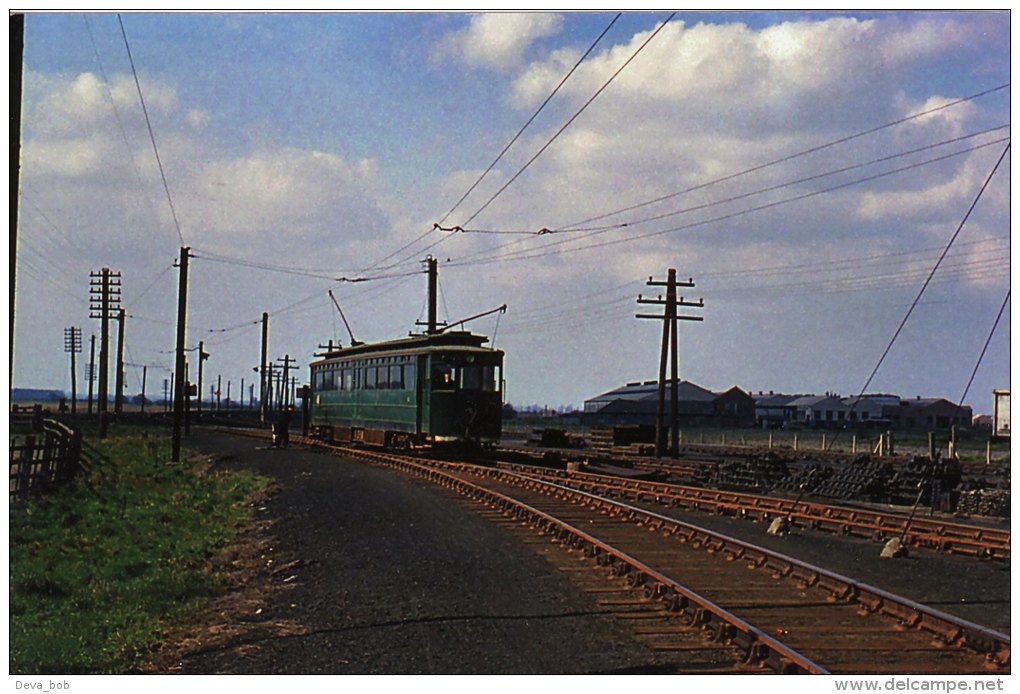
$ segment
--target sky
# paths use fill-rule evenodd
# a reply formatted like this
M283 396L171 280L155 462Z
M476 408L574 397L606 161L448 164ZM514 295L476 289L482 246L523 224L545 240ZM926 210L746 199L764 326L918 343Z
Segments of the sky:
M705 304L679 325L680 376L710 389L853 395L863 391L960 400L978 363L966 400L978 412L991 412L993 389L1010 387L1010 305L991 331L1010 288L1009 12L856 12L662 13L603 13L153 14L28 14L26 24L13 386L71 390L64 328L81 327L86 358L99 321L89 318L89 273L107 267L121 273L129 394L140 393L143 364L151 397L172 370L180 247L190 247L187 346L207 351L206 379L250 385L259 360L262 312L269 313L269 358L292 356L307 381L307 365L327 340L350 342L330 292L362 342L404 337L425 317L425 257L439 259L440 319L451 322L507 304L508 310L468 324L505 352L506 400L516 405L571 406L628 382L656 378L662 321L637 319L639 295L654 296L669 267L696 285L680 292Z

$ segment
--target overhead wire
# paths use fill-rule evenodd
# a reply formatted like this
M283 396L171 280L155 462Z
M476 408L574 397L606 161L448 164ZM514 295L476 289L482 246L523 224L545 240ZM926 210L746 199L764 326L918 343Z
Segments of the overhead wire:
M581 64L590 54L623 13L618 13L609 24L601 33L527 121L518 131L487 168L437 223L414 239L367 268L363 272L376 268L419 242L431 234L435 229L446 221L492 170L523 133L533 122ZM441 239L416 253L420 255L443 241Z
M865 393L885 360L940 266L970 217L999 168L1002 162L1010 151L1011 144L1007 144L988 176L985 180L960 223L946 245L944 250L926 278L913 302L910 306L860 391L860 398Z
M592 227L576 227L569 229L542 229L534 234L550 233L563 233L606 230L629 227L660 220L717 205L727 203L840 174L928 151L1000 130L1011 128L1008 123L973 133L945 140L920 147L862 162L791 180L708 203L680 209L643 218L615 224ZM992 142L1005 142L1004 138Z
M686 224L665 229L649 232L558 250L557 253L569 253L632 242L652 237L701 227L790 204L919 168L943 161L1007 141L1008 137L997 140L931 159L859 178L821 189ZM523 249L502 254L451 262L449 266L477 265L514 260L525 260L550 255L549 249L569 243L576 239L569 239L550 243L538 249ZM584 239L603 234L611 230L604 230L589 233Z
M158 223L159 219L152 200L144 183L133 154L122 116L114 98L109 79L99 52L88 14L83 14L82 17L87 30L96 63L103 82L105 94L113 112L116 123L127 152L128 158L142 194L150 213Z
M141 301L148 293L170 270L174 269L175 265L172 264L165 267L157 276L134 300L136 303L140 303Z
M675 16L677 12L673 12L659 25L631 55L610 77L567 121L522 167L479 208L464 221L463 225L467 225L476 218L500 195L552 145L558 138L609 86L619 75L644 49Z
M660 202L688 193L753 173L869 135L962 104L1009 88L1011 83L1006 83L934 107L923 110L901 118L808 148L778 158L698 185L612 211L560 226L560 228L567 229L627 212Z
M801 178L787 181L725 198L704 203L648 218L615 225L565 230L551 230L546 228L526 233L539 236L550 234L572 233L576 231L585 231L587 238L653 221L660 221L666 218L703 210L819 179L926 151L1010 127L1006 124L978 132L862 163L847 166ZM940 162L944 159L962 155L983 147L1008 141L1008 138L1000 138L952 154L920 162L916 166L922 166ZM468 255L458 260L458 265L494 252L521 243L516 242ZM523 249L523 248L492 257L508 258L516 254L532 253L537 249ZM567 244L573 239L569 237L563 240L550 242L540 248L544 249ZM465 232L500 233L489 230L458 229ZM892 171L897 173L910 169L906 168ZM872 179L865 178L860 181L865 182Z
M621 17L623 13L617 13L594 41L560 81L553 90L544 100L538 108L510 140L486 169L440 220L436 226L442 225L477 187L521 136L524 132L533 122L574 73Z
M167 180L149 115L147 109L124 25L120 12L117 16L126 50L130 64L141 106L165 192L167 200L173 219L175 227L181 246L185 244L179 221Z
M557 131L538 151L479 208L462 224L468 224L476 218L528 169L595 100L644 49L675 16L675 12L669 15L609 78ZM445 235L417 252L419 255L447 241L451 236ZM437 224L420 236L415 241L401 249L402 250L426 237L440 225ZM380 263L396 255L399 251L385 258Z

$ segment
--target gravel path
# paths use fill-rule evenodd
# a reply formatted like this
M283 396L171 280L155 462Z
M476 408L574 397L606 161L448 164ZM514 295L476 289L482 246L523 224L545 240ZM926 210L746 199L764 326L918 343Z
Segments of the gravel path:
M684 661L653 651L534 548L432 485L385 470L303 449L271 450L261 440L197 429L187 441L188 448L213 455L222 467L252 469L275 479L280 491L257 512L263 525L252 561L255 573L243 598L222 605L201 634L191 637L172 670L188 673L495 673L651 673L684 671ZM1007 633L1009 629L1009 564L918 552L899 560L879 559L880 544L803 530L787 537L767 536L763 524L702 514L681 514L685 520L766 546Z
M657 672L670 669L555 567L505 531L427 485L384 470L304 450L264 450L262 441L194 429L187 447L216 455L222 466L255 470L276 480L281 489L258 514L270 523L260 579L276 585L263 601L244 601L243 614L222 614L210 630L225 629L230 619L265 627L213 647L202 647L203 636L192 639L190 651L174 669L187 673L568 673ZM294 567L274 574L273 567Z

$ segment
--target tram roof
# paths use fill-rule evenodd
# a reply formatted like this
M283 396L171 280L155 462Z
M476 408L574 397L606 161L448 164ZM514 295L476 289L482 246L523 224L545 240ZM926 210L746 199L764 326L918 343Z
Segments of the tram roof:
M343 348L338 348L321 355L322 360L358 356L384 352L416 351L431 348L463 347L483 349L491 351L497 351L491 348L483 347L484 343L490 341L488 337L471 333L467 331L450 331L433 334L412 335L404 338Z

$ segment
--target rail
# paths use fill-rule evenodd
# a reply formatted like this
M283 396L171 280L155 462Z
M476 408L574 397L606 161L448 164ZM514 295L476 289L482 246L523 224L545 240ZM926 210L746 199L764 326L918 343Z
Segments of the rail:
M883 541L903 535L904 544L945 552L1003 560L1010 558L1011 534L1008 530L907 515L900 513L795 500L738 492L709 489L669 483L627 479L592 473L551 470L537 466L503 463L500 468L544 479L556 480L570 486L638 501L647 501L709 512L744 516L759 520L784 517L796 526Z

